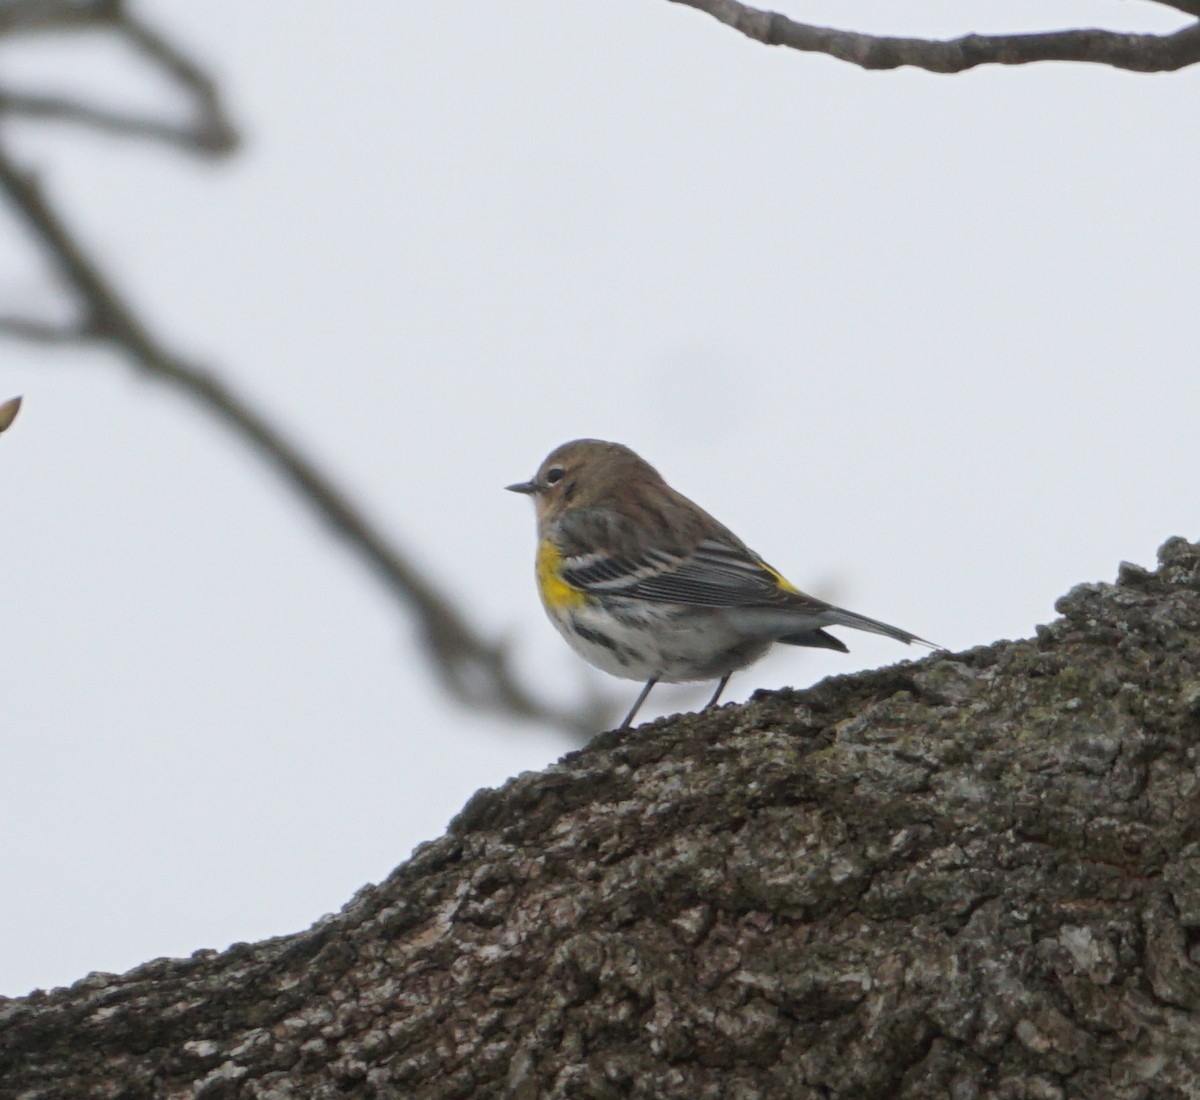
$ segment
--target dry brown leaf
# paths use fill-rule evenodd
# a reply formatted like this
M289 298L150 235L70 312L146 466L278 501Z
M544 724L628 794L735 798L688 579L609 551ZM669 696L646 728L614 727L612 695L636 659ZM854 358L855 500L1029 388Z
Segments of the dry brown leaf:
M9 428L15 419L20 408L22 400L21 396L18 396L0 404L0 433Z

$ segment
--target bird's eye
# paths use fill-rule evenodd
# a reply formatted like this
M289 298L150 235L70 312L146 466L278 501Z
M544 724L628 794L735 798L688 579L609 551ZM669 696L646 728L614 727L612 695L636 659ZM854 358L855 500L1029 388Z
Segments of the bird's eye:
M565 470L560 467L553 467L546 472L545 479L547 484L552 485L560 481L565 475Z

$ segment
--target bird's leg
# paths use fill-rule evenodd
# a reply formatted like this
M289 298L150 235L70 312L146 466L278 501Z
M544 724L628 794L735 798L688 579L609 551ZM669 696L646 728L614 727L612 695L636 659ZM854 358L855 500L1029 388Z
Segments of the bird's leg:
M637 713L649 694L654 685L658 682L658 676L651 678L645 685L637 698L628 714L619 728L625 729L630 727Z
M703 709L708 710L716 705L732 674L731 672L720 679L713 695L709 701Z

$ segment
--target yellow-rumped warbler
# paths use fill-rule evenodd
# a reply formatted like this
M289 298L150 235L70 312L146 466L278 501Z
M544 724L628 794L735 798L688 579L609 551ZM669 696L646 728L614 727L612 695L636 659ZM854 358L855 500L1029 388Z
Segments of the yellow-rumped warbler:
M584 438L561 445L546 458L532 480L506 487L534 498L539 536L535 574L547 616L576 652L606 673L646 683L621 727L629 727L654 684L720 679L706 709L716 704L732 673L760 659L775 642L848 651L844 643L821 628L847 626L937 648L912 633L839 608L801 592L753 552L735 534L667 484L653 467L624 445Z

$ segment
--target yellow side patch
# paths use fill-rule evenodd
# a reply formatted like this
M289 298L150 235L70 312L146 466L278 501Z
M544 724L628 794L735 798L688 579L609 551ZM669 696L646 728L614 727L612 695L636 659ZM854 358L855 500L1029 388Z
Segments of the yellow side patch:
M543 602L548 609L555 610L575 607L585 602L586 596L581 590L574 588L562 579L560 572L562 556L557 547L548 540L543 540L538 547L536 562L536 574L539 591Z
M759 559L758 564L773 578L780 589L791 594L803 594L797 588L788 581L776 570L765 562Z

